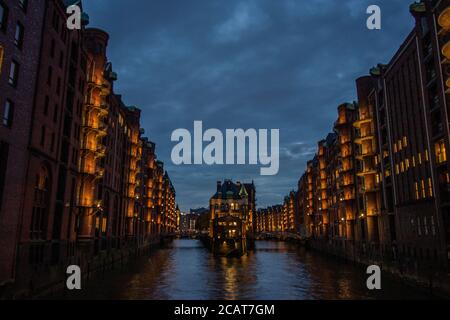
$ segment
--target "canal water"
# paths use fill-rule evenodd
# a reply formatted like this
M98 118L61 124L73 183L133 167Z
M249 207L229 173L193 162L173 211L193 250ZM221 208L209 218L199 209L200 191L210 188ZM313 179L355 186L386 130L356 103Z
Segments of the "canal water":
M294 245L281 242L257 242L255 250L240 258L215 258L198 240L175 240L170 246L156 251L150 257L131 265L124 271L111 273L106 277L85 288L73 298L92 299L118 299L197 300L210 299L214 300L231 299L266 300L331 299L413 299L430 298L410 287L382 276L382 290L374 292L366 288L366 276L364 268L340 261L318 253L305 250Z

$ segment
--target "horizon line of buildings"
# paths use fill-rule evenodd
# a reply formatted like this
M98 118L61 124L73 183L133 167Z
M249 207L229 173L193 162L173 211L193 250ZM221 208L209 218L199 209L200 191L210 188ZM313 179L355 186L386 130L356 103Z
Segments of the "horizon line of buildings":
M83 29L70 31L66 26L66 7L75 3L81 6L81 1L59 0L0 0L0 7L0 164L0 295L31 295L65 279L67 265L78 264L85 275L124 259L124 255L140 252L159 240L161 235L174 233L178 225L180 213L176 201L176 192L163 163L157 160L155 144L145 137L140 122L141 111L135 107L125 106L121 96L114 92L114 83L118 78L106 56L109 35L100 29L86 28L88 16L83 14Z
M425 0L411 5L410 10L416 21L415 27L390 62L386 65L380 64L370 70L370 75L361 77L356 82L358 102L341 104L338 108L338 118L333 127L333 132L319 142L315 157L307 163L306 171L299 180L297 190L290 192L281 205L259 210L256 218L257 232L294 232L311 239L312 245L327 251L359 261L369 261L383 263L403 272L424 278L448 272L450 265L450 182L448 156L450 132L450 6L448 1Z

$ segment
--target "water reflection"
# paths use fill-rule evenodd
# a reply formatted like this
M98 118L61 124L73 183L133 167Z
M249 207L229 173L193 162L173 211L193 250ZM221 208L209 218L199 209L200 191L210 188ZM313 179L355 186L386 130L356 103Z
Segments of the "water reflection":
M215 300L254 299L296 300L301 299L368 299L381 298L385 299L428 298L414 290L394 281L383 278L383 290L375 292L367 290L365 270L349 264L281 242L257 242L256 250L241 258L215 258L196 240L175 240L171 247L156 251L148 260L135 264L124 272L116 272L81 293L81 298L90 299L180 299L194 300L211 299Z

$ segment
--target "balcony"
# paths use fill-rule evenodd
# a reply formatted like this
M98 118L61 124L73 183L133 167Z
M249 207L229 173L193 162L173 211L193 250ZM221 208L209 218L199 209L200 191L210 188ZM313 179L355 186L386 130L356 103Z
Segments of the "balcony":
M380 187L376 185L373 185L369 186L359 186L358 190L360 194L371 193L377 192L381 189L378 188Z
M97 128L97 131L100 137L106 136L107 135L107 131L108 127L104 122L100 122Z
M95 207L94 206L93 202L91 198L81 198L80 200L79 198L79 203L78 203L80 207L89 208Z
M347 173L353 170L353 166L351 164L350 166L346 166L339 169L339 172L343 174L346 173Z
M97 166L94 174L95 174L96 179L102 179L104 177L105 169Z
M87 83L89 89L90 88L96 88L101 89L102 85L97 79L96 77L89 79Z
M102 84L101 87L101 91L100 96L107 96L111 93L111 89L109 85L107 84Z
M356 199L354 192L350 192L352 193L347 193L342 197L340 199L341 202L348 201L352 201Z
M362 171L357 173L358 176L363 176L375 174L378 172L374 169L365 169Z
M361 151L356 153L356 159L360 160L364 160L366 158L375 156L376 154L375 152L370 150L371 151L367 151L363 152Z
M107 130L108 126L104 123L101 121L97 122L91 121L88 123L83 125L82 128L86 133L90 133L89 132L102 136L108 135L107 134Z
M82 166L81 170L81 174L82 173L90 175L94 175L95 173L95 166L86 164L87 165Z
M106 152L107 150L106 146L100 145L98 146L97 147L96 152L96 156L97 158L101 158L106 156Z
M370 141L370 140L374 139L374 137L373 133L369 132L368 133L360 134L357 135L355 139L355 143L357 144L361 144L366 141Z
M375 208L368 208L367 211L367 216L371 217L374 216L379 216L381 213L379 209Z
M445 30L449 30L450 28L450 7L447 7L439 16L438 20L438 24Z
M360 127L365 124L369 124L374 120L370 117L361 117L361 118L354 122L354 124L353 124L355 128L360 128Z
M450 60L450 42L447 42L442 48L442 53L444 57L448 60Z
M82 125L82 129L86 132L88 132L92 131L96 132L96 129L94 124L90 123L87 123Z
M90 104L87 106L93 107L91 108L97 111L98 111L99 116L105 116L107 115L109 110L108 109L108 105L104 103L100 103L102 104Z
M84 151L91 152L95 152L96 150L96 145L93 143L83 143L81 147L81 150Z

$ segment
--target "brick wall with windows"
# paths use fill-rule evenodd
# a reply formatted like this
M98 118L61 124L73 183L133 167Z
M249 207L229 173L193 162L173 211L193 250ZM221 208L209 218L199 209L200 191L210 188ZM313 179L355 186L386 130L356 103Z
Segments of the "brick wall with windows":
M0 142L1 150L0 177L0 285L8 283L15 278L15 254L17 246L16 240L17 228L22 210L23 200L20 196L24 192L25 174L27 168L28 150L34 93L36 85L40 44L44 11L44 0L23 1L11 0L0 0Z
M32 277L39 279L34 285L39 286L47 281L44 276L48 270L36 271L33 265L37 263L55 266L65 262L72 258L69 248L73 247L76 240L75 229L76 217L75 198L78 180L78 161L72 159L80 153L80 143L76 128L81 126L81 114L77 106L83 101L85 92L78 85L71 82L71 78L86 79L84 61L86 57L81 38L83 31L75 30L68 32L65 23L66 11L62 1L46 1L44 16L43 35L41 39L40 58L37 62L39 70L31 125L29 146L30 150L22 223L20 238L21 243L18 252L17 272L23 275L23 282L18 286L27 286L28 279ZM36 202L35 196L38 189L42 194L43 188L36 189L35 176L41 176L44 166L48 183L45 189L46 199ZM39 221L39 237L32 238L36 234L36 221Z

